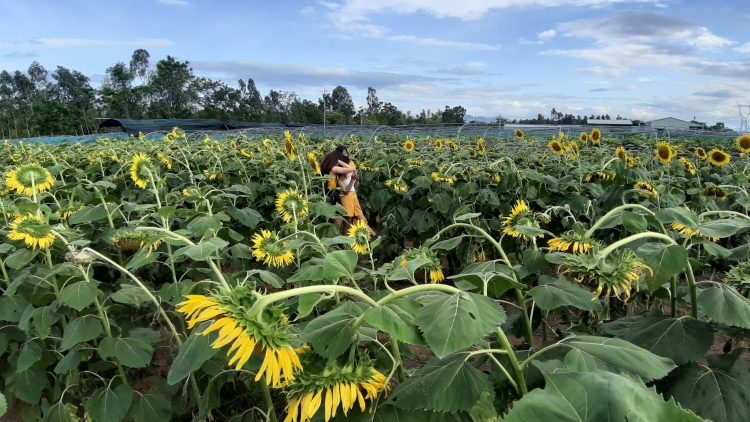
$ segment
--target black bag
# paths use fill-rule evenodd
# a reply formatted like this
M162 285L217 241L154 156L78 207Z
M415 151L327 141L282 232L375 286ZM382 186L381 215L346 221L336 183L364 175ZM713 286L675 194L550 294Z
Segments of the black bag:
M342 204L341 197L341 191L338 189L328 189L326 194L327 198L327 202L332 205L337 205Z

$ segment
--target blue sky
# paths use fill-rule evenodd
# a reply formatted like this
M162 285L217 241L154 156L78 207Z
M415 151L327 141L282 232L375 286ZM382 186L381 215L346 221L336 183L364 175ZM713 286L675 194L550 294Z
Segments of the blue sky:
M168 54L190 62L196 74L221 79L235 86L237 79L252 77L264 95L270 89L293 91L304 98L317 100L323 87L330 90L340 83L348 88L357 106L364 103L368 86L376 87L380 99L414 112L461 104L473 115L517 118L548 114L553 107L565 113L619 115L629 118L648 119L670 116L738 126L737 102L750 105L750 8L744 0L705 1L689 0L400 0L250 1L226 0L2 0L0 14L4 18L0 40L0 70L25 70L34 59L52 71L57 65L79 70L98 82L107 67L118 61L128 62L134 49L147 48L154 63Z

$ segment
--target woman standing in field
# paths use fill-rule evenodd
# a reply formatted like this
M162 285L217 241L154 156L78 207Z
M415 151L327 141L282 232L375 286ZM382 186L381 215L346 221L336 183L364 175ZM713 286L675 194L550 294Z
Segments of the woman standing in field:
M341 160L345 158L349 160L337 149L325 156L320 165L321 169L321 174L325 175L329 175L330 179L326 184L325 191L328 203L332 205L342 204L341 195L341 191L337 189L338 185L339 176L344 176L349 175L355 172L355 168ZM343 233L343 219L336 219L335 222L340 228L340 233Z
M341 200L342 204L347 211L346 219L349 225L353 224L355 220L361 220L366 225L372 237L376 236L375 232L369 225L362 212L360 204L356 195L356 190L359 186L359 172L355 167L354 163L349 158L348 148L340 144L335 150L343 155L341 161L350 167L352 171L345 174L339 174L337 181L339 187L343 189Z

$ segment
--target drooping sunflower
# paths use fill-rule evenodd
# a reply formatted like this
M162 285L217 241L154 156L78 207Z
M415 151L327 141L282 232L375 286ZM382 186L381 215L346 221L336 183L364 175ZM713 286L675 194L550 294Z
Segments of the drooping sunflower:
M548 244L550 251L566 252L574 254L585 253L595 245L595 241L588 237L574 233L571 231L562 234L557 238L549 239Z
M84 204L77 202L70 202L67 206L60 208L57 214L63 219L66 219L76 212L84 208Z
M321 170L316 158L315 154L313 152L309 152L307 155L308 161L313 170L313 173L317 175L321 175Z
M569 148L571 152L572 150L571 158L574 158L578 156L579 154L579 147L576 141L572 141L571 140Z
M240 151L241 155L242 155L252 160L253 156L252 152L249 152L244 149L241 149Z
M638 196L639 195L646 198L654 198L658 197L658 191L650 184L644 181L639 181L634 185L634 189L640 189L638 190L649 191L647 192L638 192Z
M237 145L235 141L233 139L230 143L231 148L233 149L237 149Z
M23 165L6 173L6 185L8 189L16 190L17 193L31 196L35 192L37 193L49 190L55 182L55 180L47 169L36 163L32 163Z
M403 146L406 151L409 152L413 151L415 146L413 142L407 137L407 139Z
M401 257L400 266L404 266L407 262L420 259L425 259L430 261L418 268L424 270L426 275L429 275L430 283L439 283L445 279L444 273L442 271L442 265L440 260L435 252L426 247L423 246L418 248L407 250Z
M18 216L10 225L11 231L7 234L8 239L18 241L23 240L28 247L44 249L48 248L54 243L55 237L50 226L45 221L43 217L29 214Z
M600 142L601 136L601 132L598 128L594 128L591 133L590 137L592 141L594 144L598 144Z
M639 291L639 281L645 270L653 274L651 268L639 261L635 253L629 249L618 250L609 254L606 258L602 259L596 255L598 247L590 248L589 253L568 256L563 260L564 274L569 274L580 283L596 286L596 294L592 300L599 298L604 293L605 300L613 294L619 299L627 302L631 297L632 284L636 283L636 291Z
M370 233L366 223L362 220L359 220L349 228L348 236L354 239L350 246L356 253L361 254L365 252L369 249L369 245Z
M587 144L588 140L589 140L589 136L587 132L581 132L579 139L583 144Z
M730 269L723 280L724 284L735 287L739 293L746 297L750 297L750 261L745 261L747 262L740 263Z
M519 139L523 139L525 136L524 132L523 132L519 129L515 129L514 131L515 137Z
M149 157L143 153L138 153L133 158L133 162L130 169L131 179L138 188L145 189L150 180L149 176L150 168L152 163Z
M153 233L143 231L131 230L123 230L114 234L111 238L114 245L118 250L131 252L136 251L148 246L149 253L155 251L162 242L161 238L157 235Z
M742 153L746 153L750 152L750 134L742 134L744 135L739 136L736 140L737 147L739 148Z
M266 138L267 139L264 139L262 143L264 148L265 148L267 154L271 154L271 150L272 142L271 140Z
M164 165L167 169L171 169L172 168L172 164L170 160L167 158L161 153L157 153L157 157Z
M551 149L554 154L559 155L564 154L565 150L561 144L556 140L553 140L548 143L549 148Z
M280 267L288 265L294 260L294 256L291 251L286 248L286 242L280 242L277 234L267 230L263 230L259 233L257 233L252 237L253 245L253 254L259 262L261 260L267 265L271 265L275 267Z
M731 159L731 156L725 152L716 148L709 151L708 156L709 161L713 164L717 166L722 166L729 163Z
M718 187L711 187L706 189L705 189L703 193L705 197L712 197L719 201L722 201L726 199L726 193L722 188Z
M292 141L290 132L289 131L285 131L284 133L285 137L285 147L286 153L290 161L294 161L295 159L295 147Z
M477 154L474 148L473 147L469 147L469 153L471 157L472 158L476 158Z
M708 156L707 155L704 149L700 147L698 147L694 149L697 157L703 160L707 159Z
M510 215L504 218L502 224L504 233L513 237L528 238L527 235L522 233L517 230L517 226L526 226L535 228L539 228L539 224L538 220L534 214L530 209L527 202L524 200L518 200L512 209ZM543 233L538 236L543 238Z
M363 413L366 408L366 400L370 400L371 407L382 391L390 389L385 376L375 369L370 361L361 357L357 363L341 367L326 368L322 373L316 374L305 371L298 374L297 378L287 386L287 397L288 403L286 409L287 415L284 422L307 422L311 420L319 409L324 408L324 418L326 422L335 417L340 407L345 417L355 405L359 404L360 409ZM313 354L304 354L302 359L306 363L306 357Z
M625 159L625 154L626 156L625 148L622 146L620 146L616 149L615 153L616 157L620 159Z
M695 175L696 171L695 167L690 161L683 157L682 156L679 160L690 174Z
M218 338L210 345L217 350L231 343L226 355L231 357L229 364L239 371L254 354L265 356L254 381L259 381L265 374L267 384L277 388L294 381L296 371L302 371L302 366L296 352L289 343L294 335L288 333L288 322L281 306L269 306L263 310L263 324L248 316L247 312L257 300L245 287L238 287L230 292L222 291L215 293L211 296L201 295L187 295L186 300L177 305L177 311L183 313L188 323L188 328L192 328L199 322L212 321L210 326L197 335L205 335L218 330Z
M663 164L667 164L676 156L676 152L672 146L666 142L661 141L657 143L657 148L654 152L657 159Z
M438 139L436 139L435 144L435 149L437 150L441 150L443 146L442 140Z
M298 218L308 213L308 204L306 199L302 197L298 191L293 189L289 189L279 193L275 202L276 210L285 222L289 222L294 218Z
M625 157L626 165L630 168L634 167L639 161L640 158L631 156L632 155L625 154Z
M480 138L478 142L477 143L477 149L480 155L484 155L486 153L486 149L485 147L483 138Z

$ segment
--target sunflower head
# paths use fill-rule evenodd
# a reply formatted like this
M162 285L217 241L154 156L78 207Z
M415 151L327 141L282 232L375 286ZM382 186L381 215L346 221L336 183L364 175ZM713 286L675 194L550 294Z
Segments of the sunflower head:
M11 229L7 236L9 240L23 240L28 247L44 249L48 248L54 243L55 237L52 232L52 228L47 224L42 216L28 215L19 215L10 225Z
M568 256L563 261L564 273L568 274L581 283L593 285L596 289L595 299L605 293L605 299L614 294L617 298L627 302L631 295L632 284L636 283L636 290L639 291L639 281L645 270L653 274L648 266L639 261L635 253L629 249L622 249L611 253L603 259L597 256L598 246L590 249L588 253Z
M486 149L485 147L483 138L480 138L478 142L477 143L477 149L480 155L484 155L486 153Z
M725 284L735 287L742 295L746 297L750 296L750 261L746 261L736 265L729 270L724 279Z
M579 139L583 144L587 144L588 140L589 140L589 136L587 132L581 132Z
M400 258L400 266L404 266L410 261L422 259L429 260L429 261L418 268L424 270L429 276L431 283L439 283L445 279L442 269L442 265L440 260L435 252L424 246L418 248L407 250Z
M293 381L295 377L295 371L302 371L302 366L295 350L289 342L294 336L289 333L288 318L283 314L284 309L278 305L269 306L263 309L260 315L250 315L249 311L257 301L258 294L251 291L245 286L240 286L231 291L219 291L210 296L206 295L188 295L184 301L177 305L177 311L184 314L190 329L200 322L210 321L210 325L197 335L207 335L218 330L218 336L211 345L215 350L228 346L227 357L231 356L228 364L237 370L241 369L254 354L264 356L263 362L254 380L259 381L265 374L267 383L275 388L279 388ZM262 323L257 320L258 316L262 317Z
M517 139L523 139L525 135L520 129L515 129L514 133Z
M351 409L358 405L362 413L367 409L366 400L370 401L371 410L375 402L383 391L391 390L386 377L374 368L372 361L363 355L358 355L352 364L342 366L336 363L327 365L312 353L304 353L302 357L302 366L306 369L298 375L295 380L287 385L286 392L288 403L286 408L287 416L284 422L303 422L310 421L320 409L324 414L319 417L327 422L336 416L337 412L343 412L345 418ZM317 371L307 368L322 368Z
M152 162L148 156L143 153L138 153L133 158L133 162L130 169L131 179L138 188L145 189L150 179L150 175Z
M253 157L253 156L252 152L249 152L244 149L241 149L240 151L241 155L245 156L247 158L252 159Z
M695 153L697 157L703 160L707 159L708 156L705 150L701 147L697 147L696 149L695 147Z
M513 237L529 238L526 234L520 232L517 228L519 226L523 226L535 228L539 229L539 222L537 217L530 209L528 203L524 200L518 200L512 209L510 215L504 218L502 224L504 233ZM543 233L537 236L543 237Z
M622 146L620 146L616 149L615 153L616 157L620 159L625 159L626 154L625 152L625 148Z
M155 250L162 242L161 238L157 235L145 231L129 230L122 230L113 235L111 239L116 248L122 251L137 251L145 247L148 247L150 252Z
M366 252L369 248L370 233L366 223L362 220L357 220L357 222L350 227L348 233L349 237L353 238L353 241L350 245L353 250L359 254Z
M435 149L437 150L441 150L443 146L442 140L438 139L436 139L435 144Z
M705 189L703 193L705 197L712 197L719 201L722 201L726 199L726 193L722 188L718 187L710 187L706 189Z
M321 175L321 170L316 158L315 154L313 152L309 152L307 155L308 161L313 170L313 173L317 175Z
M682 156L679 160L684 166L685 168L690 174L695 175L696 171L695 167L690 161L683 157Z
M289 222L294 218L298 218L308 213L308 206L307 201L296 189L289 189L279 193L275 202L276 210L285 222Z
M161 153L157 153L157 157L167 169L171 169L172 168L172 164L170 160L167 158Z
M66 206L59 209L58 214L62 219L66 219L76 212L84 208L84 204L77 202L71 202Z
M572 151L574 156L578 156L579 154L579 147L577 142L575 141L571 141L569 147L571 151Z
M23 165L6 173L6 182L7 188L14 190L20 194L31 195L49 190L55 182L55 180L47 169L35 163Z
M548 240L548 244L550 251L563 252L574 254L586 253L591 248L598 244L597 242L586 236L577 234L571 231L562 234L559 237Z
M413 142L407 137L407 139L403 146L404 149L409 152L413 151L415 146Z
M746 153L750 152L750 134L742 134L744 135L739 136L736 140L737 147L739 148L742 153Z
M729 163L731 159L730 155L723 151L715 148L708 152L708 157L709 161L713 164L717 166L722 166Z
M267 230L263 230L259 233L257 233L252 237L253 245L253 254L259 262L261 260L267 265L271 265L275 267L283 267L293 262L294 256L291 251L286 248L286 243L280 242L277 234Z
M654 198L658 197L658 191L650 184L644 181L639 181L634 185L634 189L637 189L646 192L638 192L639 195L646 198Z
M663 164L667 164L676 156L676 152L672 146L666 142L659 142L655 151L655 155L658 160Z
M565 150L561 144L556 140L553 140L548 143L548 147L551 149L554 154L559 155L564 154Z
M290 162L295 160L295 147L291 139L291 135L290 135L289 131L285 131L285 147L286 153L289 158Z
M594 128L591 133L590 137L593 143L597 144L600 142L601 136L601 132L598 128Z

